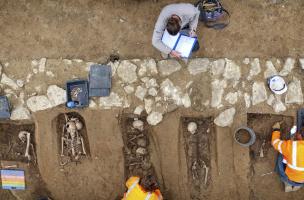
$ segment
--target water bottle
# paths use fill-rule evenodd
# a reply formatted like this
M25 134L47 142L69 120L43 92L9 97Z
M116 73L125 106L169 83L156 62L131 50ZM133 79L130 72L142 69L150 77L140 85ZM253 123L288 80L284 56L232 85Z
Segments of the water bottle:
M66 106L69 108L73 108L78 107L76 106L80 104L76 101L70 101L68 102L67 102Z
M290 135L291 137L295 135L294 134L297 132L297 128L295 124L291 129L290 131Z

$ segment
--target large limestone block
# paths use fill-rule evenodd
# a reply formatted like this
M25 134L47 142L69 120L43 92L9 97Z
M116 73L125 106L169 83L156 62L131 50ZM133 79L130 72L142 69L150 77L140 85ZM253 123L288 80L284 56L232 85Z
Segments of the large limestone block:
M285 103L288 104L294 104L292 103L298 104L302 104L303 102L303 95L301 87L301 81L297 79L295 77L291 83L289 83L287 93L285 99Z
M264 82L254 82L252 89L252 105L256 105L263 102L267 100L267 93Z
M128 83L132 83L137 81L137 76L136 72L137 66L129 61L127 60L123 60L119 65L117 69L117 74L121 79L123 82Z
M272 62L273 61L268 60L267 62L266 60L266 69L264 73L264 77L265 79L278 74L278 73Z
M227 59L225 59L226 63L226 64L223 76L224 76L225 79L230 80L238 81L240 79L241 73L240 68L234 61Z
M15 90L18 90L19 88L19 87L15 81L10 78L4 73L3 72L1 80L1 84L7 85L8 86Z
M181 65L180 64L177 60L171 59L167 60L163 60L158 62L158 67L160 68L158 68L162 76L166 76L170 75L175 72L179 71L181 69Z
M65 90L61 88L56 85L50 85L47 90L47 95L53 107L54 106L58 106L58 105L66 103L67 99L66 98L66 90Z
M231 108L227 109L221 113L215 118L214 123L218 126L223 127L230 126L233 122L234 116L236 112L235 108Z
M211 70L211 74L214 76L217 76L223 74L225 69L225 60L223 59L217 59L219 60L214 60L216 61L211 62L210 66Z
M254 58L254 60L250 63L251 65L250 71L249 73L249 77L248 75L247 80L252 80L254 76L258 75L261 71L260 62L258 58Z
M40 96L35 96L31 97L26 101L27 105L28 108L33 112L44 110L51 108L52 108L52 105L50 101L46 96L42 95Z
M152 111L154 112L152 112L148 115L147 120L148 124L153 125L153 126L158 124L162 121L163 117L162 113L156 112Z
M285 62L284 66L280 73L281 76L288 76L286 75L290 74L294 67L295 63L295 59L291 58L287 58Z
M224 90L227 86L226 80L214 80L211 84L212 90L211 107L219 107L221 106L222 98L224 91Z
M26 108L22 106L19 106L17 107L12 111L10 119L13 120L27 120L31 119L30 111Z
M201 73L206 72L208 71L210 62L208 58L195 58L197 59L192 59L189 64L188 66L188 70L191 75L196 75Z
M117 93L113 92L112 93L111 91L110 96L106 97L100 97L100 99L99 106L103 108L108 109L112 107L120 107L124 106L124 102L123 98L120 97Z

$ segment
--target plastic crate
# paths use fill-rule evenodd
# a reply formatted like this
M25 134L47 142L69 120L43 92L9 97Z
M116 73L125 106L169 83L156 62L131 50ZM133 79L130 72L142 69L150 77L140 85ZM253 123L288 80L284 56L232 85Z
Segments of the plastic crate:
M110 94L111 85L112 75L111 67L106 65L103 65L95 64L90 66L89 81L89 96L92 97L96 97L109 96Z
M89 105L89 98L88 85L88 81L86 80L71 80L66 83L67 101L67 107L70 108L80 108L85 107ZM69 105L73 105L74 106L69 106Z
M9 102L6 96L0 96L0 119L9 119L10 117L10 107Z

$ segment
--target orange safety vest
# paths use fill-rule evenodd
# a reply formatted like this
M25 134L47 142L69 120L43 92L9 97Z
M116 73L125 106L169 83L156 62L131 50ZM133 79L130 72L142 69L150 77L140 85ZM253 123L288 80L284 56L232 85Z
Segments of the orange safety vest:
M273 131L272 136L272 144L274 148L282 154L284 158L283 162L287 165L285 171L286 174L291 181L302 183L304 182L304 142L303 140L299 141L285 140L286 141L280 140L280 131Z
M140 179L141 178L137 177L133 176L134 177L131 177L127 180L126 185L128 189L128 190L124 195L123 199L121 200L161 200L163 199L161 194L159 190L157 190L153 192L145 192L142 187L138 184Z

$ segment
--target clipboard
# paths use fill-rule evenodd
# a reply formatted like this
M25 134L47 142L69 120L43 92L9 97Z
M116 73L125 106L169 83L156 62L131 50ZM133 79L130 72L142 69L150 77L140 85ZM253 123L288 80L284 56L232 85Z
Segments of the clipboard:
M177 35L173 36L169 34L167 30L165 30L163 35L162 38L162 42L170 48L181 53L181 57L184 58L189 58L192 52L192 50L194 46L197 41L197 38L195 37L191 37L187 35L179 33Z

